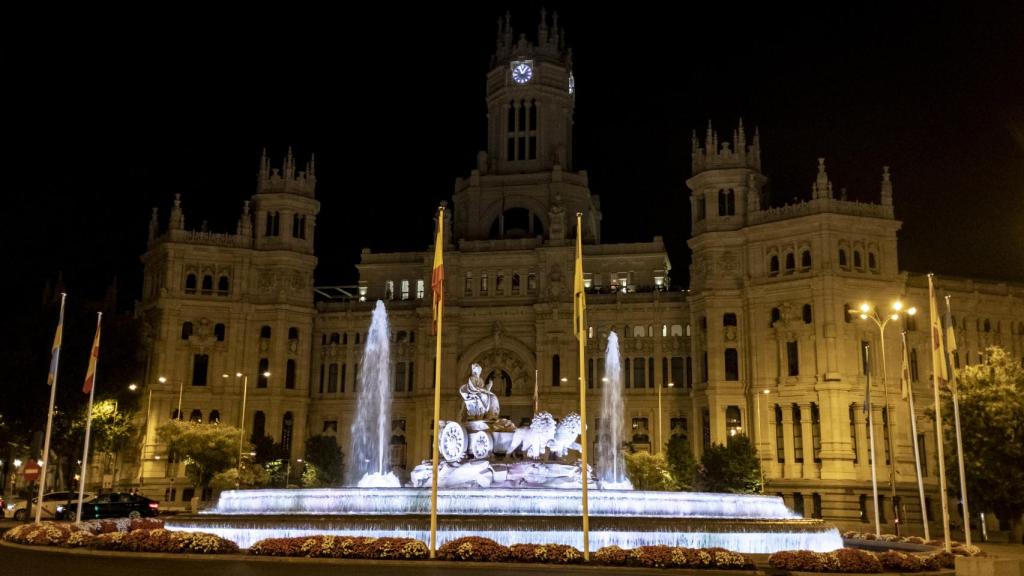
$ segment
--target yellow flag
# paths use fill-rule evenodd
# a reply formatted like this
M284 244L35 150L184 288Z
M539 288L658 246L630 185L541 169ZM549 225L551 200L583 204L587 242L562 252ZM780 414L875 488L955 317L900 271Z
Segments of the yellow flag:
M586 323L585 318L586 301L583 270L582 247L581 235L582 233L582 214L577 212L577 228L574 285L574 328L577 338L581 339L585 338Z
M437 231L435 243L435 253L432 274L432 280L431 284L432 294L433 330L435 334L438 332L438 325L441 319L440 314L442 304L444 289L443 245L444 213L444 207L441 207L439 211Z
M941 319L938 310L933 282L931 276L929 276L929 294L930 308L929 312L933 345L932 354L933 372L942 382L948 382L949 378L947 370L945 349L943 343L943 333Z

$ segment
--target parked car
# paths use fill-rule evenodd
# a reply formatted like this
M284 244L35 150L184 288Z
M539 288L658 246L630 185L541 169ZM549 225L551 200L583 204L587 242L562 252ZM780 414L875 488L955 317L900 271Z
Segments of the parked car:
M0 519L4 518L5 517L6 509L6 503L2 495L0 495Z
M55 518L58 506L71 502L76 502L79 494L75 491L58 491L44 494L41 517L45 519L50 519ZM22 521L26 521L30 519L27 507L27 500L19 500L8 505L8 510L15 520ZM94 498L96 494L87 492L83 495L86 500ZM38 498L34 497L32 500L33 506L32 515L34 516Z
M83 502L81 518L76 518L77 501L72 501L57 507L56 518L70 521L104 518L128 518L151 517L157 516L159 512L159 502L135 494L115 492L101 495Z

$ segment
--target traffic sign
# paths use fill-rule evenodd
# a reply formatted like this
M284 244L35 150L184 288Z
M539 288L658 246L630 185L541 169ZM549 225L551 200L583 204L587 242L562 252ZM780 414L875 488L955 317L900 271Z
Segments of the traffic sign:
M25 481L32 482L38 479L41 472L41 468L35 459L31 459L22 467L22 474Z

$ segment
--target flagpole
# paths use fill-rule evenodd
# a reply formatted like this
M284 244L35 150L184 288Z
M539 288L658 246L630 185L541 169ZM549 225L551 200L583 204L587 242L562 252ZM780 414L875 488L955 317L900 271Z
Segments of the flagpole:
M534 398L534 415L539 411L539 391L538 384L539 374L539 370L535 368L535 375Z
M949 529L949 515L947 493L947 485L944 456L944 446L939 383L942 364L936 360L936 355L942 345L941 335L936 327L939 323L933 281L933 274L928 273L929 287L931 336L933 364L933 384L935 423L937 439L937 451L939 471L940 491L943 518L944 548L946 552L951 552L951 543ZM941 362L946 362L944 357Z
M969 547L972 541L971 537L970 516L968 505L964 457L959 411L958 394L953 354L956 347L954 329L952 325L950 303L950 295L945 295L948 334L947 341L947 351L949 374L950 378L949 385L954 409L955 427L959 466L961 501L963 510L965 541Z
M918 485L923 526L925 541L930 540L930 535L926 504L926 500L921 469L920 454L916 421L915 409L913 396L912 383L908 381L906 385L911 421L912 435L917 481ZM907 364L907 353L906 332L902 332L903 358L903 364L905 368ZM909 380L909 376L904 373L904 378Z
M872 485L874 515L876 532L876 536L880 536L880 525L879 508L878 491L876 470L877 460L875 452L875 447L873 417L873 409L870 399L870 376L871 372L870 353L870 346L865 344L864 349L865 358L868 369L866 370L867 386L868 393L866 397L866 407L868 415L870 462Z
M43 498L47 475L47 469L49 462L49 452L55 403L60 352L62 340L63 322L65 310L66 293L62 292L59 319L55 341L56 345L53 354L51 370L52 380L50 384L51 391L49 403L47 423L42 458L43 462L38 490L35 523L40 524Z
M93 355L98 354L98 344L100 325L102 316L102 312L97 312L97 328L96 341L90 353L90 366L93 370L89 375L87 372L87 379L86 383L89 387L89 398L87 410L87 421L81 470L76 511L75 521L80 521L81 517L84 494L84 488L87 481L89 448L91 431L92 409L93 405L94 393L96 386L96 374L95 370L98 357ZM92 375L92 381L88 380L90 375Z
M574 286L574 307L576 323L575 327L579 350L579 377L580 403L581 433L581 468L582 502L583 552L585 562L589 560L589 510L588 493L589 477L587 461L587 427L585 363L585 296L582 283L582 214L577 212L577 235L576 268Z
M433 436L431 494L430 541L430 558L435 558L437 549L437 514L439 449L440 408L441 384L443 305L443 251L444 205L439 208L438 219L438 228L435 244L435 259L432 275L432 298L436 306L434 319L436 323L436 340L434 386ZM438 274L438 269L441 265L441 275L439 281Z

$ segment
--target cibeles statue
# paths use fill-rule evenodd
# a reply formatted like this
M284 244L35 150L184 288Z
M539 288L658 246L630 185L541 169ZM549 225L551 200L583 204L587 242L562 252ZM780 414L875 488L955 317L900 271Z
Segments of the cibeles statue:
M467 414L469 420L493 420L497 418L499 413L499 399L491 390L493 383L489 382L485 383L481 377L482 367L474 362L471 366L471 374L466 384L460 387L459 391L464 400Z

